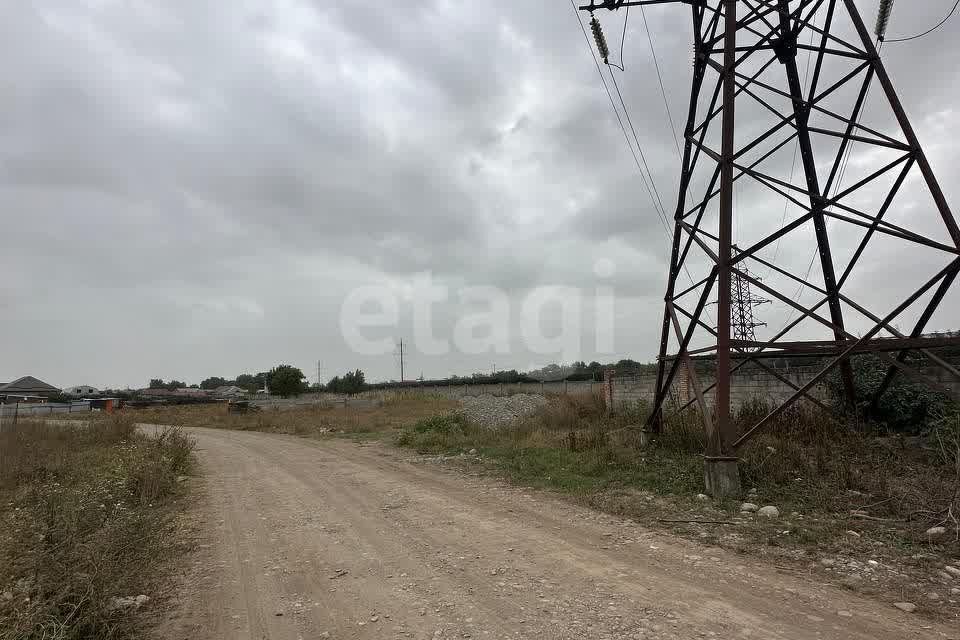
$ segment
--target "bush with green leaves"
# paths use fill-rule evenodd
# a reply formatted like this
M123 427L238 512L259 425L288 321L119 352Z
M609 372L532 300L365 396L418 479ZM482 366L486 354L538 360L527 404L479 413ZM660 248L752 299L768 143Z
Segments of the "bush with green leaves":
M335 376L326 386L327 392L350 394L359 393L366 390L368 387L365 380L365 376L362 370L357 370L347 373L342 376Z
M302 371L298 368L289 365L281 364L270 371L267 380L268 387L271 393L285 397L297 395L305 391L306 387L305 377Z
M947 395L924 384L906 377L902 372L898 373L886 391L874 405L873 398L883 381L890 365L875 355L862 355L851 358L856 402L856 407L850 407L838 369L828 378L827 385L834 404L843 413L853 412L878 425L894 431L920 431L950 410L951 400ZM906 363L915 367L918 363L911 357Z

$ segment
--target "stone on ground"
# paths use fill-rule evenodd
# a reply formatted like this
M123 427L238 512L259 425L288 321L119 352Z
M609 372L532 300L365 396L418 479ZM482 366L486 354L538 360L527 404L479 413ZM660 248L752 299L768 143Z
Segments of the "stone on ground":
M109 608L112 610L130 608L137 609L151 599L143 594L139 594L141 595L133 596L115 597L111 599Z
M470 421L478 425L493 429L504 427L534 413L549 402L547 398L538 395L520 394L501 397L485 394L478 396L467 396L460 399L461 407L460 412Z

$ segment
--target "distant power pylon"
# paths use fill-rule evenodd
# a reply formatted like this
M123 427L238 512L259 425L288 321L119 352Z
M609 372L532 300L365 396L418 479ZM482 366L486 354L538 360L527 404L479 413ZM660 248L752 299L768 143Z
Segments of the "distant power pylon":
M756 328L767 326L766 323L758 320L755 313L755 308L761 305L769 303L769 299L756 296L752 293L750 279L751 271L745 266L742 275L738 272L733 275L732 282L731 319L731 333L734 340L756 343ZM756 347L745 347L748 351L756 349ZM739 249L734 245L734 252L738 253Z

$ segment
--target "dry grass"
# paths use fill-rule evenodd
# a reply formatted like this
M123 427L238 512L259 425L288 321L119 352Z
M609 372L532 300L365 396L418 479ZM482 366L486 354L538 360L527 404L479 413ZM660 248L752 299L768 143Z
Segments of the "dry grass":
M533 486L548 487L579 495L585 495L614 487L658 485L664 492L682 493L694 490L702 480L702 472L695 457L679 452L674 455L648 456L639 451L639 426L643 423L641 414L621 413L615 417L607 416L602 397L598 395L553 396L552 402L536 413L508 428L490 429L470 424L457 415L423 421L403 431L397 438L397 443L422 453L457 454L474 449L515 482Z
M952 529L954 543L960 536L956 518L960 485L960 419L954 415L937 423L925 438L909 438L878 433L867 425L852 425L815 408L799 406L786 412L741 451L741 472L747 486L759 488L767 499L784 503L792 510L843 513L866 510L869 516L898 522L919 535L932 526L946 525ZM768 408L758 404L742 408L738 419L741 426L754 423Z
M781 519L772 520L739 514L741 500L703 501L696 497L703 489L703 422L695 410L671 417L661 435L641 450L638 429L646 417L643 408L608 418L601 400L587 397L558 397L540 412L508 428L496 430L477 427L454 415L423 421L401 432L396 442L424 453L451 455L475 469L486 469L522 485L560 490L591 506L739 552L769 557L780 566L791 565L799 571L831 572L823 576L856 590L919 603L923 611L936 617L956 619L960 610L938 577L937 570L960 553L955 519L960 509L960 418L947 419L921 443L894 437L884 438L821 413L799 407L789 411L740 452L744 490L756 488L752 503L779 506ZM737 417L740 426L753 424L766 407L756 405L745 407ZM934 524L948 526L951 535L930 541L924 532ZM710 520L729 521L729 526L660 521ZM844 568L826 569L818 559L834 558ZM925 594L938 589L942 598L934 604ZM868 560L892 569L872 570ZM460 456L475 448L478 456Z
M113 598L157 593L165 565L181 550L173 525L180 489L176 478L192 468L192 442L173 429L154 439L136 432L132 419L107 416L87 426L51 425L31 423L4 426L0 441L0 639L133 638L141 633L140 621L130 608L116 608Z
M377 437L391 433L423 418L450 411L458 405L455 401L421 394L390 394L382 400L364 402L358 406L334 404L297 407L284 410L270 409L242 414L228 414L225 405L217 404L151 408L133 411L131 415L139 422L190 427L204 427L284 433L312 437L329 434L334 434L358 437Z

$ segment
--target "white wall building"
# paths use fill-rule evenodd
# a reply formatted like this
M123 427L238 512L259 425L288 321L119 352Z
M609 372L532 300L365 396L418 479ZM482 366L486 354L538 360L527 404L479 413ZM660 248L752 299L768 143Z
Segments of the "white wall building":
M100 391L96 388L88 385L80 385L67 388L63 390L64 394L73 396L84 397L99 395Z

